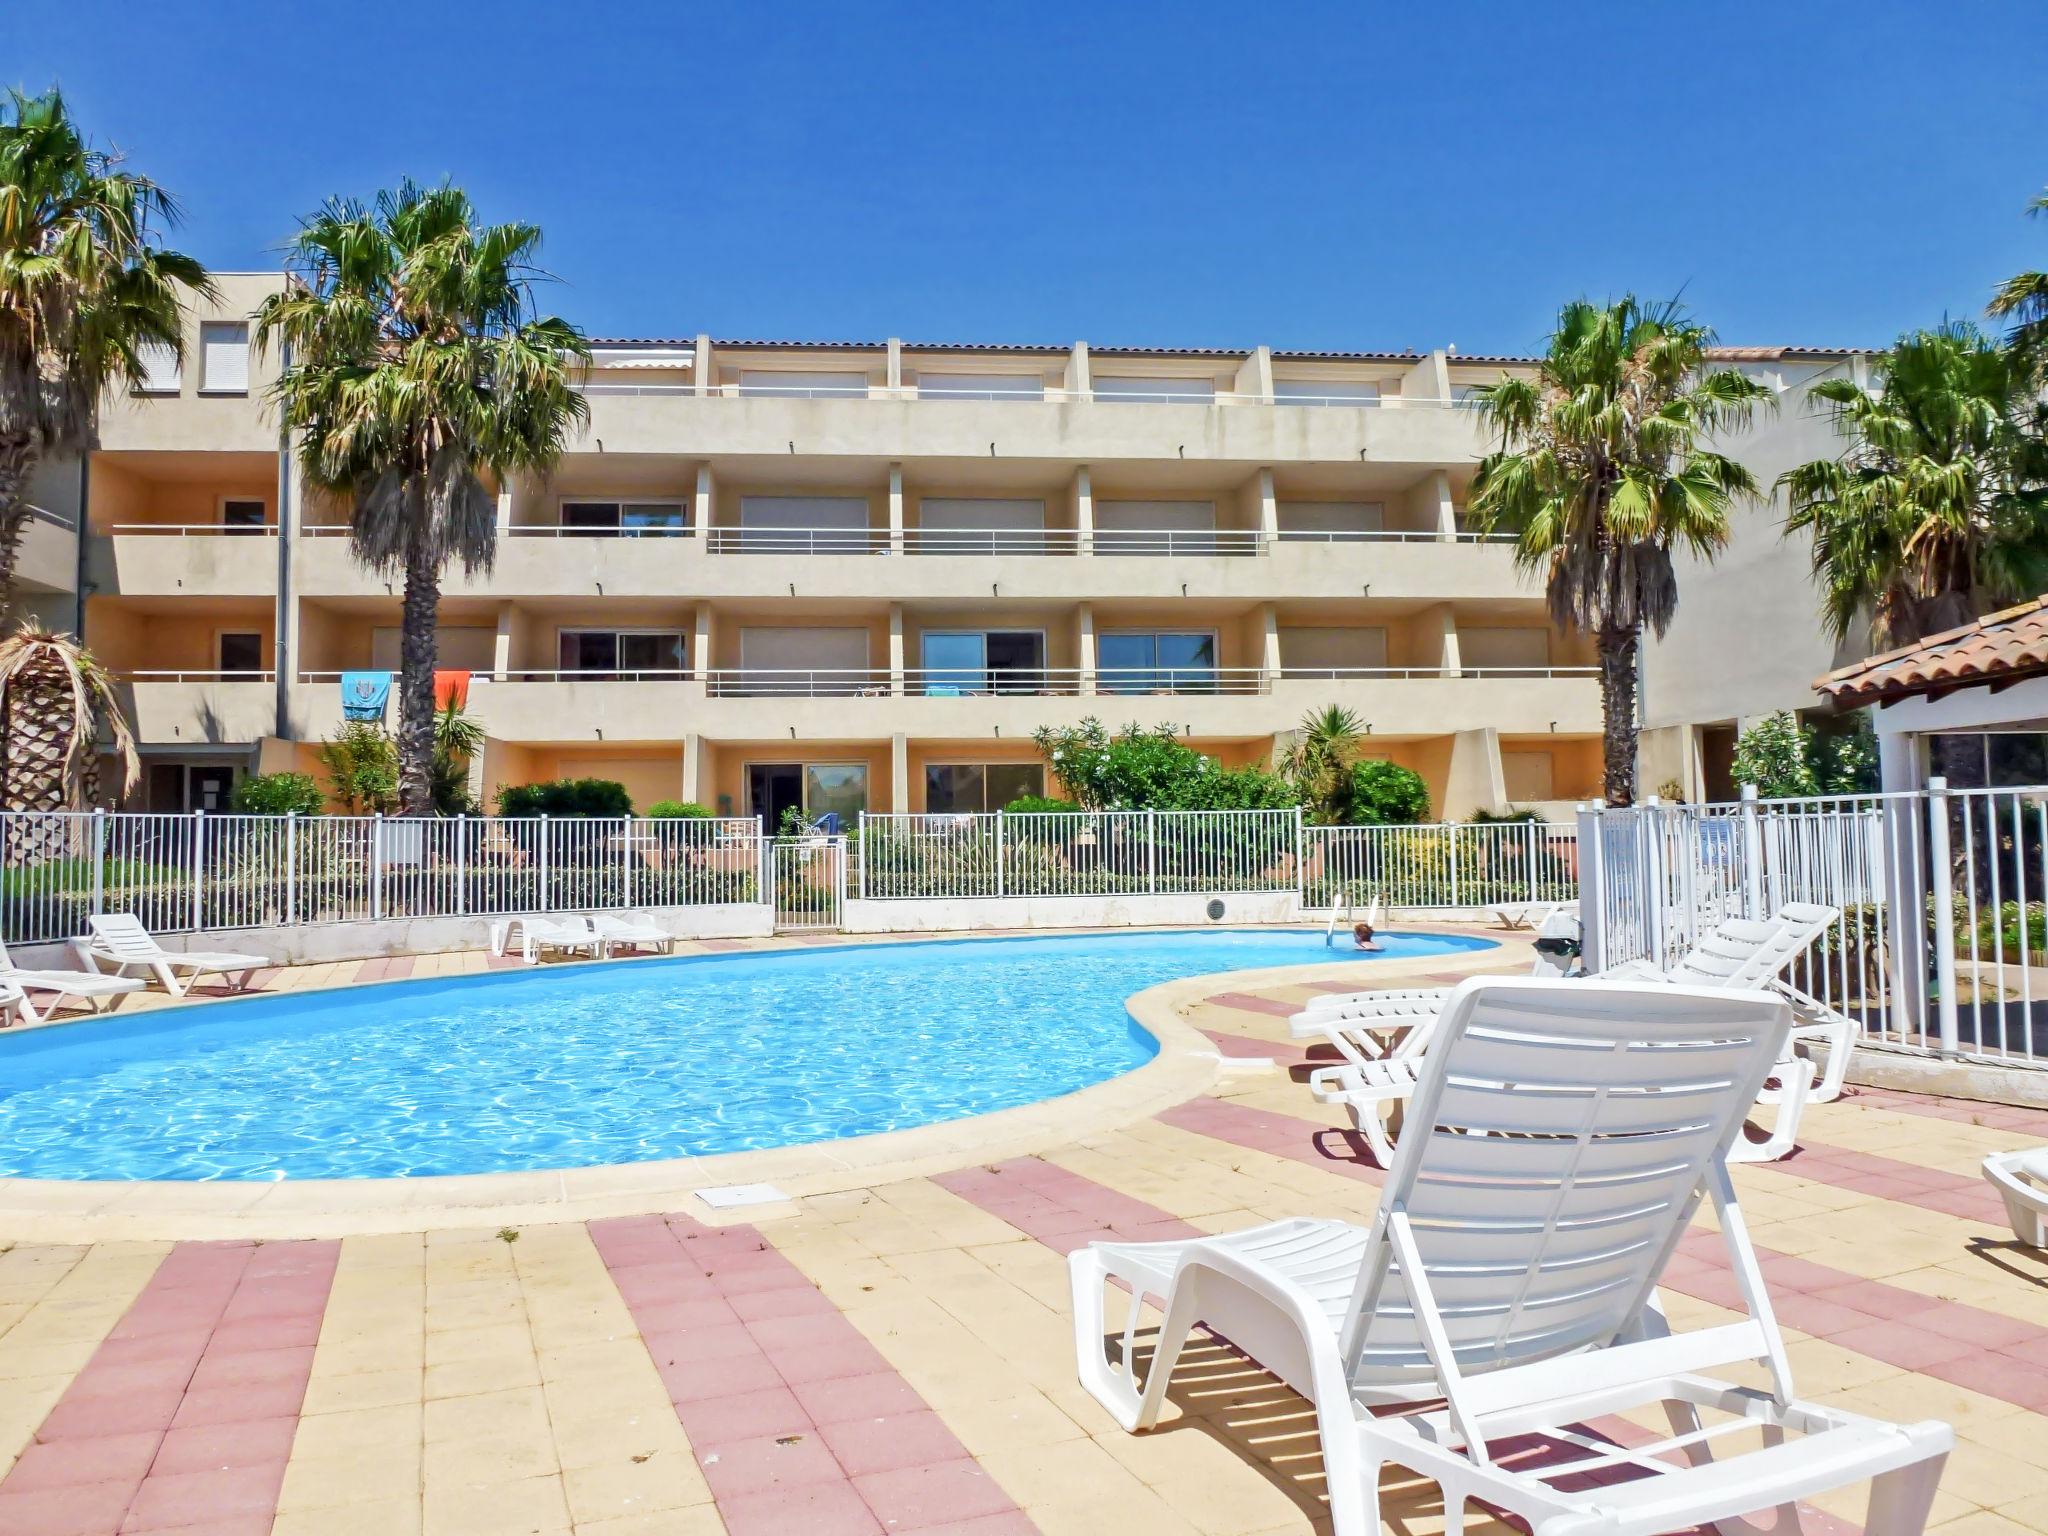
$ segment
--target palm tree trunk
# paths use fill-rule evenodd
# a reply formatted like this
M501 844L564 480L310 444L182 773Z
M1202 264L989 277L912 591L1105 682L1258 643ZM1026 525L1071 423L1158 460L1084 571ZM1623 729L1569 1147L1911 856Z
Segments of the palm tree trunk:
M400 815L426 816L433 815L432 766L434 735L433 689L436 658L436 625L440 587L439 563L416 545L408 555L402 615L400 694L400 719L398 739Z
M39 454L34 439L25 434L0 434L0 623L4 623L12 613L20 545L29 515L25 499L29 480L35 469Z
M1636 790L1638 633L1632 628L1604 627L1597 634L1603 720L1604 791L1607 804L1619 807L1633 805Z

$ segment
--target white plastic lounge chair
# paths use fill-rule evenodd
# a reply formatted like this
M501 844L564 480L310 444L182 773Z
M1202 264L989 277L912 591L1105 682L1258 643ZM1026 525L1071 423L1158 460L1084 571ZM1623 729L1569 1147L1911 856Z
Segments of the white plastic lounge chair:
M1489 906L1488 911L1500 927L1508 930L1541 929L1548 920L1562 912L1578 913L1577 898L1555 902L1533 901L1501 903Z
M521 915L492 922L490 929L490 953L502 956L510 952L516 939L520 956L528 964L537 964L544 951L588 954L595 959L603 959L607 951L606 941L592 926L589 919L577 914Z
M140 969L160 982L173 996L183 996L191 985L204 975L217 974L239 989L246 989L251 973L273 964L267 957L234 952L174 951L164 950L132 913L111 913L88 917L89 934L72 939L72 948L82 967L124 976Z
M589 924L605 942L608 952L623 947L672 953L676 941L674 936L661 928L647 914L635 912L602 912L590 915Z
M28 1003L25 993L17 982L0 977L0 1027L4 1027L20 1019L30 1023L39 1022Z
M0 944L0 983L11 984L25 992L47 992L53 995L38 1006L24 994L18 1011L25 1022L36 1023L69 1001L80 1003L97 1013L101 999L145 990L148 984L140 978L112 975L90 970L36 970L21 968L14 963L4 944Z
M1358 1046L1376 1028L1384 1029L1390 1016L1398 1025L1447 1001L1452 989L1418 989L1396 993L1387 1011L1374 1010L1374 993L1320 999L1290 1021L1290 1033L1298 1038L1318 1035L1337 1044L1346 1061L1313 1071L1308 1084L1319 1101L1343 1105L1382 1168L1392 1166L1392 1111L1414 1093L1421 1058L1430 1045L1434 1027L1427 1019L1410 1027L1397 1046L1377 1059ZM1687 957L1666 973L1639 962L1608 970L1600 979L1742 990L1769 986L1781 968L1805 951L1839 914L1836 908L1789 903L1767 922L1732 921L1701 940ZM1792 1153L1805 1104L1814 1096L1812 1063L1794 1057L1788 1044L1788 1059L1776 1074L1779 1086L1765 1089L1760 1101L1776 1107L1772 1128L1761 1143L1738 1139L1730 1157L1737 1162L1775 1161Z
M2048 1146L1988 1156L1982 1164L1983 1175L2000 1192L2017 1241L2030 1247L2048 1249Z
M1776 1509L1784 1531L1795 1500L1871 1478L1869 1536L1919 1536L1955 1436L1947 1424L1892 1425L1796 1398L1786 1351L1725 1163L1746 1111L1783 1051L1791 1015L1784 999L1753 991L1516 978L1462 983L1446 1010L1413 1103L1413 1122L1370 1227L1308 1217L1185 1242L1093 1244L1069 1256L1080 1381L1127 1431L1156 1424L1181 1347L1202 1323L1307 1398L1316 1411L1335 1536L1378 1536L1380 1469L1393 1462L1440 1485L1448 1532L1459 1532L1468 1500L1522 1517L1536 1536L1652 1536L1717 1521L1722 1532L1757 1531L1735 1517ZM1748 1316L1733 1323L1672 1335L1654 1289L1702 1197L1711 1197ZM1585 1421L1663 1405L1673 1435L1627 1450L1582 1428ZM1132 1293L1118 1357L1107 1350L1105 1286L1116 1281ZM1157 1297L1164 1318L1145 1370L1132 1353L1145 1297ZM1539 1463L1501 1455L1504 1441L1543 1436L1558 1452ZM1752 1389L1703 1373L1761 1365L1770 1385Z

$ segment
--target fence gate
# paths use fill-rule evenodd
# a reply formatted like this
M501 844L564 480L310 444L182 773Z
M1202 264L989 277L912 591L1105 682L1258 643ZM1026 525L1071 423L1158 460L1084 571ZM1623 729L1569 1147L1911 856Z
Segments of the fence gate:
M846 838L839 836L801 836L775 839L769 844L771 862L775 931L837 931L842 923L846 881Z

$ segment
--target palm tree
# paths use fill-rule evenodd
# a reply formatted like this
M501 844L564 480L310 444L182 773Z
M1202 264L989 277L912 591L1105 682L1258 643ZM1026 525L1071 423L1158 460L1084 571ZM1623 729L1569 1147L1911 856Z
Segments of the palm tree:
M1963 321L1904 336L1882 360L1885 381L1876 395L1845 378L1819 381L1808 392L1824 403L1848 444L1840 456L1797 465L1779 478L1789 495L1788 531L1811 534L1813 569L1828 627L1837 640L1847 639L1867 621L1877 648L1900 645L1968 622L1993 608L2039 591L2048 579L2048 447L2041 435L2048 413L2029 384L2027 361Z
M1351 769L1359 748L1362 724L1355 712L1336 704L1305 715L1279 762L1280 770L1302 794L1309 820L1322 826L1343 821L1350 799Z
M0 809L46 813L87 808L99 799L99 741L103 730L123 769L122 794L132 791L140 772L131 731L120 709L112 680L96 660L70 637L25 626L0 642ZM4 856L12 864L49 856L67 846L61 820L10 818Z
M469 765L485 748L487 733L483 724L467 714L462 704L452 698L435 714L432 768L432 792L435 812L442 815L475 814L478 808L469 792Z
M1580 300L1564 306L1533 378L1512 376L1477 392L1484 422L1499 433L1499 447L1479 464L1468 507L1481 529L1515 532L1518 567L1543 574L1552 621L1594 638L1601 670L1605 796L1611 805L1632 804L1636 787L1637 667L1641 630L1664 634L1678 606L1674 550L1709 560L1727 543L1731 503L1757 497L1757 484L1744 466L1702 445L1718 432L1745 424L1767 387L1736 371L1708 367L1712 334L1673 302L1646 303L1629 296L1603 306Z
M519 473L547 473L589 413L576 386L590 355L581 332L562 318L538 316L532 298L539 230L521 222L481 227L468 197L448 184L426 189L408 181L368 206L334 199L305 222L287 250L291 284L265 300L256 317L259 345L282 344L285 364L274 392L308 484L351 501L351 545L358 561L404 580L398 744L402 814L432 814L435 624L443 571L457 560L468 574L489 569L495 556L496 512L492 487Z
M27 486L42 457L86 452L95 446L98 403L108 387L140 378L145 347L180 348L182 297L213 292L206 271L195 259L160 247L156 227L174 224L177 210L169 194L145 177L120 169L118 156L90 148L55 89L34 98L12 89L0 104L0 619L12 608L19 547L28 519Z
M2048 375L2048 270L2019 273L2001 285L1986 309L1991 316L2012 320L2013 326L2009 339L2011 344L2025 354L2041 374ZM2048 192L2030 203L2028 212L2034 216L2048 215Z

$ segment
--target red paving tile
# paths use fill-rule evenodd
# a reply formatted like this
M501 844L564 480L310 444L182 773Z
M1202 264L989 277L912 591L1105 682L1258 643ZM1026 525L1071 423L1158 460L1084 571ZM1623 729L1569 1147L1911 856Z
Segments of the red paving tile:
M796 1267L752 1227L708 1228L682 1215L592 1222L588 1229L659 1371L731 1536L802 1530L808 1536L905 1531L951 1519L1000 1514L1023 1521L1014 1504L979 1468L918 1393ZM969 1465L997 1501L970 1497L950 1468ZM928 1473L923 1483L875 1481Z
M1237 992L1226 992L1209 996L1203 1000L1206 1004L1277 1017L1290 1017L1301 1010L1301 1004Z
M99 1536L172 1529L195 1535L269 1531L292 1441L339 1247L334 1241L269 1244L180 1244L173 1249L41 1425L34 1440L0 1483L0 1536Z

